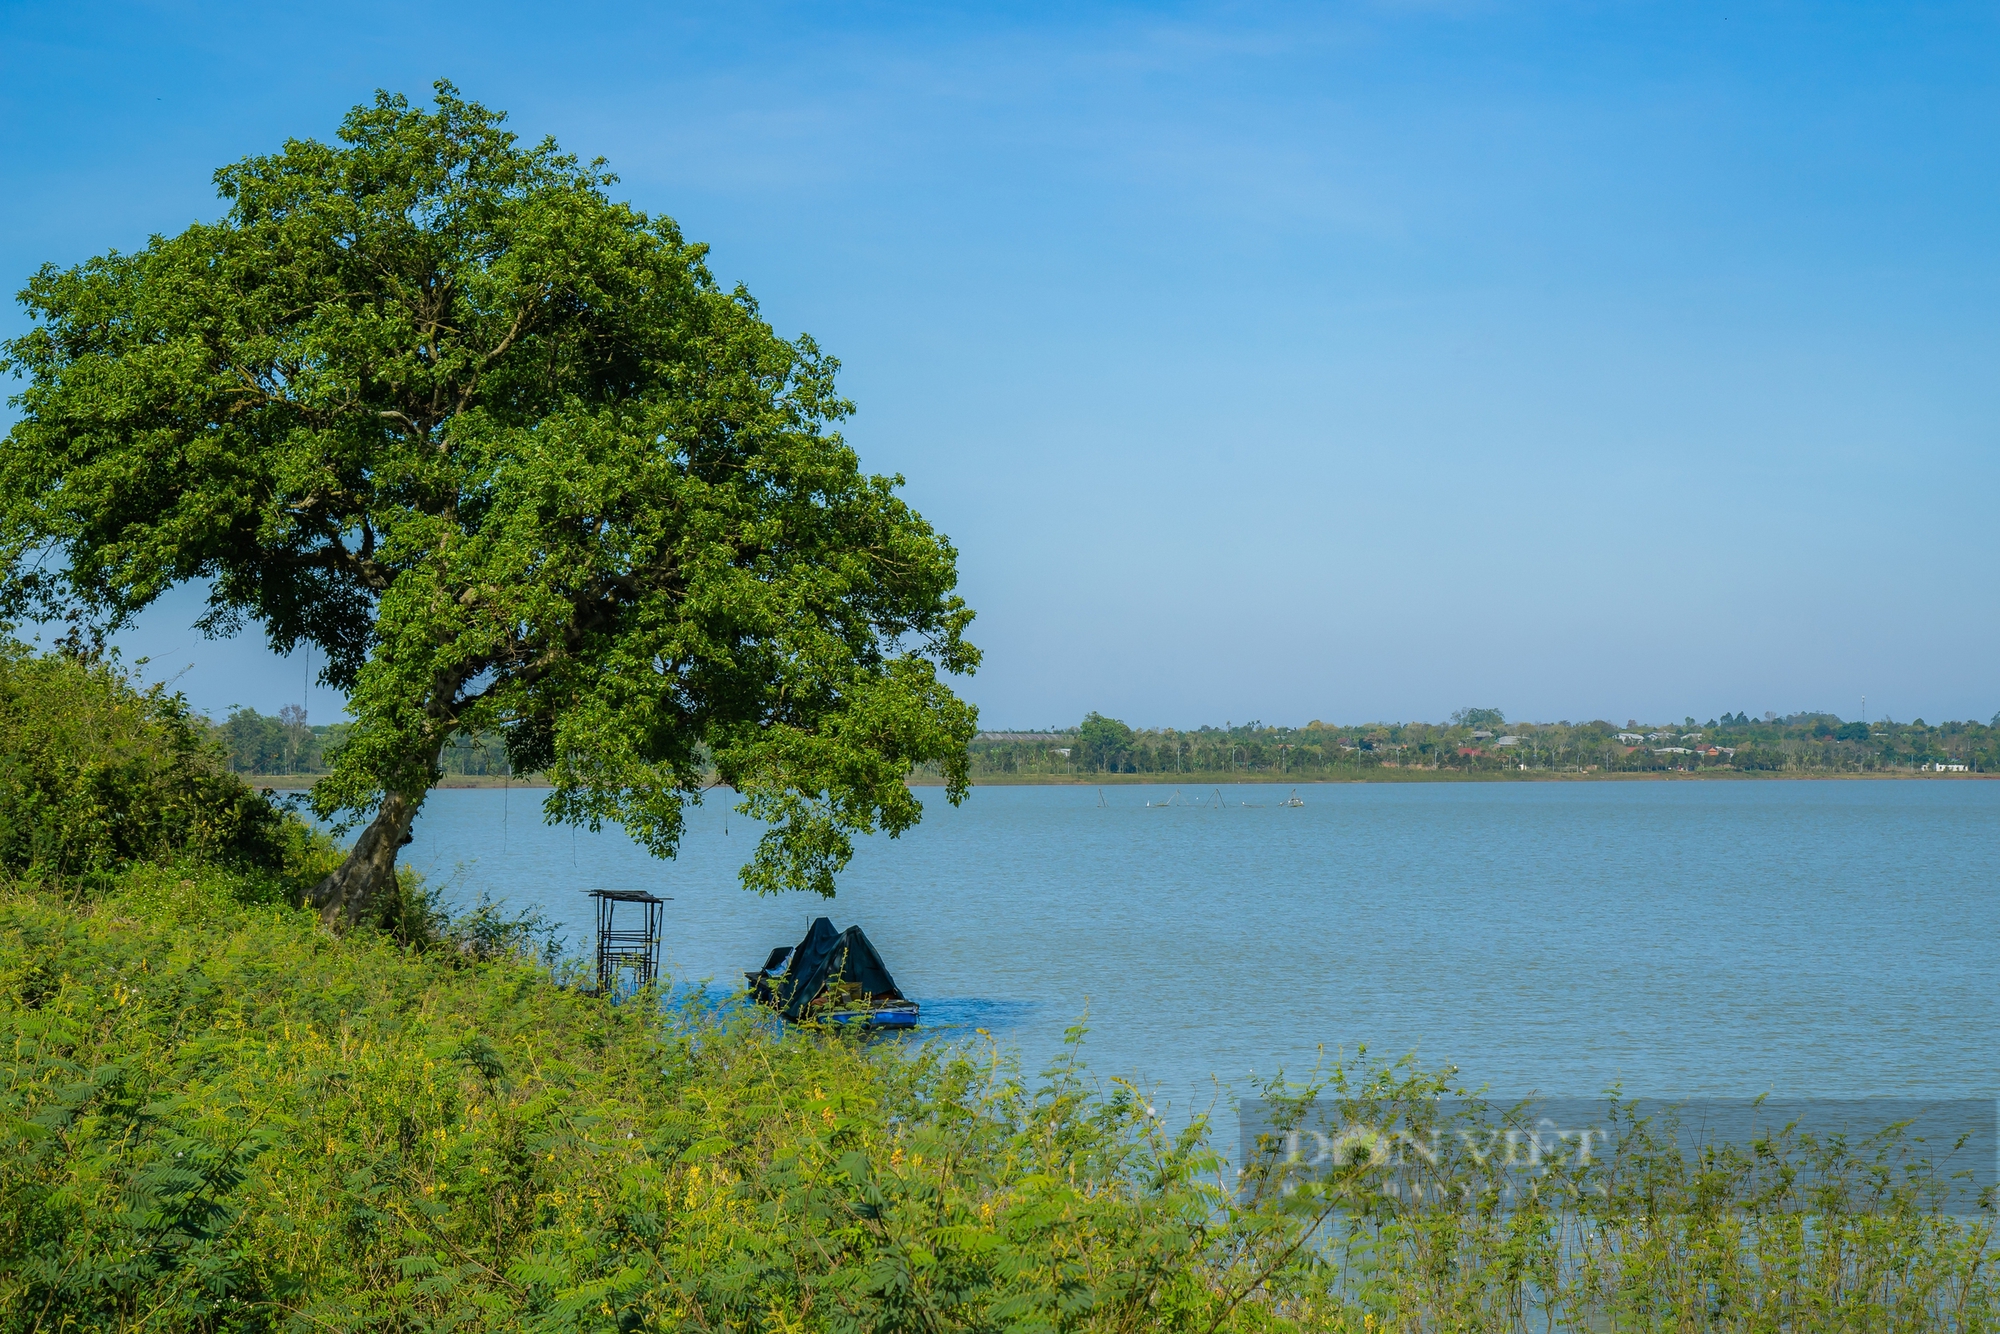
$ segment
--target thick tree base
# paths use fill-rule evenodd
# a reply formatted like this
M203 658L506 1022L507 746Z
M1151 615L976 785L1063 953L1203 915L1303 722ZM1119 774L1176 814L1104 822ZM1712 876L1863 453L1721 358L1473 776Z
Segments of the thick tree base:
M305 899L327 926L342 929L374 920L386 895L395 891L395 860L400 847L410 841L410 831L420 804L399 792L387 795L377 815L357 840L344 863L309 891Z

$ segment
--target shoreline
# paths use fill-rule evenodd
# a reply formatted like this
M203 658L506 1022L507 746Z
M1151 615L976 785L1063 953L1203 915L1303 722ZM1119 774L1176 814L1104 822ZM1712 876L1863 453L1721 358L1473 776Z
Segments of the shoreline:
M552 785L539 775L523 779L509 779L500 777L449 775L433 786L433 790L449 788L529 788L546 789ZM309 790L328 774L285 775L261 775L237 773L236 777L253 789L266 789L274 791L298 791Z
M1989 773L1944 773L1884 771L1853 773L1825 773L1772 771L1618 772L1587 772L1521 771L1490 773L1415 769L1395 770L1354 777L1312 777L1228 774L1112 774L1085 776L990 776L974 780L971 786L1205 786L1280 785L1311 786L1425 782L1501 782L1760 781L1857 781L1986 780L2000 776ZM943 786L943 780L922 775L908 780L911 786Z
M1412 769L1379 771L1364 776L1318 777L1248 774L1113 774L1069 776L995 775L973 780L972 787L1053 786L1315 786L1394 783L1597 782L1938 781L1986 781L2000 776L1992 773L1943 773L1912 771L1876 771L1856 773L1825 773L1773 771L1615 772L1506 771L1494 773ZM513 780L486 776L447 776L432 789L547 789L552 785L539 775ZM250 788L277 791L307 791L326 775L238 775ZM911 787L943 787L943 779L922 774L905 780Z

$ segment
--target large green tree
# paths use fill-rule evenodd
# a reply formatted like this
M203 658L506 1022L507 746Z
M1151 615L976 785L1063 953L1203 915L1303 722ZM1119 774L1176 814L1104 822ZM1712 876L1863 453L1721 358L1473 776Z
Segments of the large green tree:
M1083 720L1078 729L1078 758L1086 769L1117 771L1127 760L1134 741L1132 729L1122 721L1106 717L1093 711Z
M896 495L901 479L867 475L832 425L852 410L834 388L835 362L806 338L779 338L745 290L723 291L673 222L612 200L604 165L519 143L490 112L439 83L432 111L386 94L348 114L333 145L303 139L216 172L226 217L70 268L44 267L21 295L35 325L6 346L6 365L26 381L0 469L0 548L10 612L115 627L182 580L208 581L207 633L259 626L279 652L317 645L325 683L348 693L356 725L312 799L323 814L366 823L345 865L309 896L330 922L370 916L454 732L499 730L518 769L549 773L548 818L591 826L619 821L655 854L671 856L711 770L768 829L741 875L749 888L831 890L856 833L905 830L922 814L904 781L916 763L940 762L951 800L962 800L975 713L943 679L976 667L951 546Z

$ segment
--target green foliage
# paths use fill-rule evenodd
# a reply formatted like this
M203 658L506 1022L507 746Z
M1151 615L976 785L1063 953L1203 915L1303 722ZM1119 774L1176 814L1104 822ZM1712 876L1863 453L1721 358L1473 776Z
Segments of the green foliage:
M1783 752L1773 747L1746 746L1738 749L1733 761L1737 768L1747 771L1778 771L1785 767L1785 756Z
M309 724L298 706L286 706L277 717L239 706L214 731L219 744L226 749L228 769L238 774L267 776L324 775L330 770L329 756L335 752L350 728L347 723ZM438 767L444 777L498 777L512 774L504 737L497 733L474 734L461 731L453 735L440 756Z
M18 643L0 642L0 868L14 876L91 892L131 863L196 857L247 870L280 871L303 854L305 832L222 768L219 751L182 697L157 687L136 691L110 661L64 654L36 655Z
M1496 708L1480 708L1468 707L1457 710L1451 715L1450 724L1454 727L1470 729L1481 729L1497 727L1505 723L1504 713Z
M263 716L253 709L238 707L231 710L224 722L217 727L218 740L224 748L230 770L237 773L277 775L296 772L299 760L308 758L304 747L287 744L286 730L280 718Z
M696 1010L673 1016L589 1000L525 966L410 953L364 935L336 942L302 914L229 906L227 893L189 885L173 926L158 923L159 886L151 881L81 917L29 898L0 901L0 1007L16 1040L0 1124L10 1152L0 1167L0 1305L20 1329L57 1310L71 1328L249 1329L476 1328L591 1329L1207 1329L1235 1296L1233 1262L1210 1241L1209 1218L1224 1205L1196 1136L1168 1136L1134 1096L1093 1100L1070 1068L1031 1091L990 1055L929 1050L905 1057Z
M226 751L228 768L234 773L257 775L287 775L327 772L327 757L347 730L345 725L312 726L303 707L296 705L285 705L277 716L264 715L251 708L237 706L215 730L217 739Z
M22 893L0 894L0 1027L10 1043L0 1102L0 1330L308 1331L376 1329L854 1331L1467 1331L1548 1329L1975 1330L1994 1327L1990 1223L1941 1215L1916 1191L1861 1173L1875 1207L1743 1208L1789 1170L1781 1155L1743 1171L1655 1152L1609 1196L1552 1188L1523 1210L1398 1205L1366 1160L1309 1180L1280 1152L1257 1156L1239 1180L1207 1145L1204 1122L1172 1132L1127 1082L1095 1091L1072 1053L1030 1083L990 1046L873 1046L696 1004L677 1011L593 1000L525 962L526 939L488 933L489 949L409 949L371 932L331 937L311 915L260 901L259 881L237 873L144 867L84 910ZM1334 1107L1363 1109L1370 1124L1436 1125L1451 1078L1363 1059L1295 1088L1267 1088L1282 1129ZM1477 1199L1485 1168L1448 1155L1428 1183L1450 1200Z
M386 94L348 114L333 145L300 139L216 173L227 216L69 269L43 268L22 296L36 327L6 345L7 365L28 380L0 467L0 549L14 606L116 624L183 579L212 580L211 632L257 623L279 651L314 644L355 719L312 798L319 812L395 819L358 875L377 883L454 735L504 734L516 769L549 774L548 816L592 826L614 819L654 853L671 855L711 764L769 830L743 874L751 888L830 891L856 832L901 832L922 814L902 781L917 763L936 764L959 799L975 716L942 679L977 666L950 546L895 494L900 480L867 475L833 426L852 409L834 388L837 364L807 338L780 339L745 290L722 291L675 224L610 199L612 176L545 143L523 148L493 114L441 83L431 112ZM52 550L66 559L51 575L30 557Z
M1078 728L1076 760L1084 769L1120 771L1128 767L1134 731L1123 722L1091 712Z
M1955 1214L1944 1203L1960 1143L1933 1143L1897 1124L1853 1136L1773 1123L1749 1143L1715 1143L1703 1127L1610 1098L1605 1139L1587 1155L1551 1132L1532 1104L1497 1108L1452 1086L1448 1078L1379 1068L1357 1079L1337 1067L1322 1080L1277 1100L1269 1150L1251 1161L1237 1204L1246 1213L1294 1223L1300 1198L1334 1202L1338 1212L1321 1238L1319 1278L1341 1317L1328 1327L1423 1331L1856 1331L1989 1330L2000 1317L2000 1286L1989 1271L1993 1254L1992 1187L1964 1191ZM1316 1149L1287 1153L1288 1134L1310 1126L1326 1137L1304 1143L1346 1146L1349 1168L1307 1166ZM1271 1212L1267 1206L1289 1196L1295 1208Z
M1939 725L1845 722L1830 714L1812 713L1759 722L1737 713L1708 723L1630 724L1621 729L1606 721L1504 724L1499 710L1461 709L1447 723L1377 723L1333 725L1317 720L1300 729L1251 724L1193 729L1134 729L1094 713L1071 732L976 736L971 748L971 774L984 779L1114 774L1153 775L1164 781L1226 782L1250 778L1416 778L1428 776L1492 777L1598 773L1910 774L1939 763L1966 765L1971 772L2000 772L2000 728L1969 721ZM1473 733L1505 729L1510 743Z

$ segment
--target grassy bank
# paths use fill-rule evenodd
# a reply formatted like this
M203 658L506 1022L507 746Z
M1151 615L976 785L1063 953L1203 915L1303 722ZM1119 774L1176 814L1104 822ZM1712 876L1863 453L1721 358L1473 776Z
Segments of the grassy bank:
M1446 1152L1413 1195L1390 1195L1386 1165L1370 1152L1303 1174L1281 1133L1235 1163L1209 1143L1206 1124L1164 1125L1142 1088L1089 1076L1075 1053L1027 1078L989 1041L862 1044L849 1035L775 1026L759 1013L588 995L521 923L484 906L453 920L408 877L377 919L336 936L294 904L337 850L231 777L177 698L136 692L101 663L11 654L0 668L0 1333L488 1330L828 1334L868 1331L1173 1332L1592 1330L1988 1330L2000 1320L1989 1215L1948 1213L1927 1163L1882 1145L1760 1144L1752 1155L1685 1157L1635 1125L1588 1164L1548 1166L1521 1207L1503 1210L1499 1159ZM1362 1061L1263 1089L1279 1132L1337 1113L1347 1125L1450 1132L1451 1077Z
M88 908L19 892L0 899L0 1009L12 1039L0 1171L0 1297L12 1328L300 1329L899 1329L1227 1327L1274 1252L1251 1235L1235 1236L1196 1136L1170 1137L1129 1093L1095 1100L1069 1071L1029 1088L991 1048L870 1051L836 1036L776 1031L753 1017L611 1005L576 992L528 961L330 936L241 877L148 867Z
M1192 1331L1639 1329L1980 1330L1995 1324L1989 1223L1942 1214L1921 1190L1859 1160L1849 1195L1774 1198L1769 1162L1748 1174L1657 1156L1601 1203L1584 1190L1511 1215L1485 1206L1413 1209L1386 1201L1366 1160L1318 1181L1292 1180L1277 1156L1237 1170L1208 1148L1203 1124L1173 1132L1130 1084L1094 1084L1073 1061L1025 1081L991 1044L872 1047L731 1012L610 1004L572 989L499 937L446 930L420 945L366 932L338 939L274 898L269 882L192 867L136 867L91 905L18 890L0 895L0 1019L10 1042L0 1137L0 1328L189 1330ZM1282 1115L1339 1098L1417 1124L1451 1081L1405 1070L1328 1071L1311 1089L1276 1090ZM1481 1199L1477 1167L1447 1162L1454 1198Z

